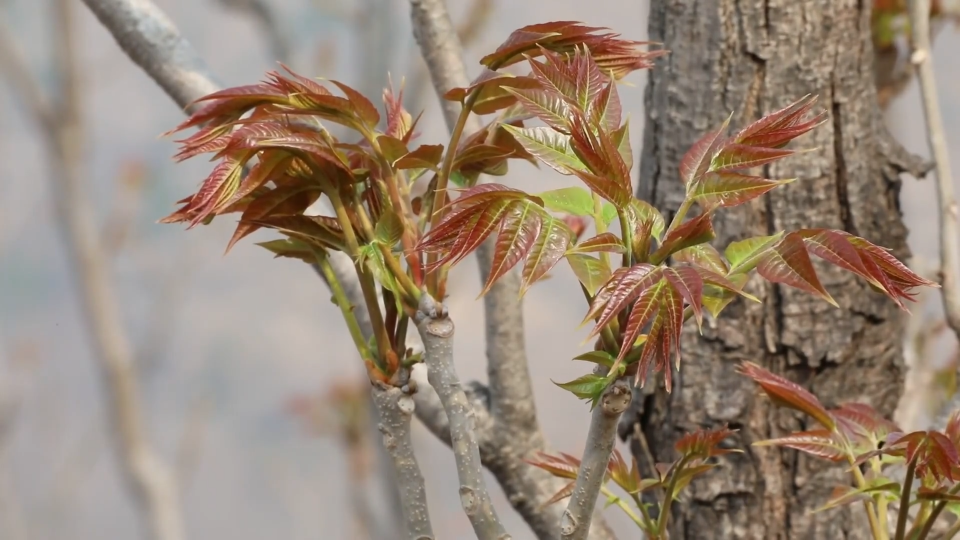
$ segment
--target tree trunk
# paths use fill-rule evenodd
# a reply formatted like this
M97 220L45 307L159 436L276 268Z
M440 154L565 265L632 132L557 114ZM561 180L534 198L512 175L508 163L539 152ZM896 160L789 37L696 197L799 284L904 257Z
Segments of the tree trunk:
M720 212L715 223L721 249L734 240L798 228L821 227L846 230L906 256L906 231L900 216L898 167L892 165L876 99L870 33L870 2L854 0L661 0L650 3L649 36L672 52L652 70L646 92L646 122L638 193L663 211L668 221L684 196L677 170L682 155L698 138L734 112L732 126L739 127L806 94L818 94L829 121L792 145L812 150L787 159L763 172L773 178L797 178L796 182L742 207ZM821 280L840 305L840 310L811 295L792 289L769 285L755 276L747 286L764 304L735 301L714 325L705 323L702 337L689 329L683 340L683 364L672 394L647 390L621 426L621 435L629 439L639 462L649 471L642 435L655 461L674 460L673 444L680 435L703 426L729 425L740 430L734 443L745 452L723 457L718 468L691 485L674 511L671 539L822 539L869 538L869 532L861 505L813 514L809 512L825 503L834 486L850 482L842 467L791 451L751 447L752 442L812 426L812 422L792 412L774 408L735 367L744 360L754 361L807 387L829 406L844 401L861 401L891 415L901 392L903 366L900 340L904 319L895 304L849 273L818 264Z

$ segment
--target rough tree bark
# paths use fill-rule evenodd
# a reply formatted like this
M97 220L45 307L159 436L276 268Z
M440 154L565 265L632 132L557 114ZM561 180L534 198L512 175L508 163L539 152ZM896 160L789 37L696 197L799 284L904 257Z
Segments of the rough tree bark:
M650 3L649 37L671 51L651 73L645 97L647 113L638 194L671 216L683 198L677 164L690 145L734 111L733 126L741 126L808 93L820 94L819 106L829 111L829 121L794 145L815 150L789 158L762 173L798 181L746 206L720 213L716 222L718 247L746 237L806 227L840 228L890 248L902 259L908 255L899 207L899 171L920 169L887 135L881 123L873 78L869 2L858 0L664 0ZM904 318L895 305L851 275L819 264L821 280L841 306L840 310L806 293L751 280L748 289L763 300L762 305L737 301L713 325L704 324L703 337L688 331L683 341L683 364L671 395L661 388L640 394L621 424L621 433L648 471L649 454L658 462L674 459L673 443L685 431L725 423L740 430L736 444L746 452L721 460L721 467L689 487L683 503L675 505L671 539L819 539L868 538L869 532L860 508L809 514L825 502L834 486L847 481L842 468L792 452L750 447L752 442L804 427L801 416L777 409L758 395L753 384L733 370L743 360L754 361L811 389L827 404L861 400L890 415L901 392L903 364L900 343Z

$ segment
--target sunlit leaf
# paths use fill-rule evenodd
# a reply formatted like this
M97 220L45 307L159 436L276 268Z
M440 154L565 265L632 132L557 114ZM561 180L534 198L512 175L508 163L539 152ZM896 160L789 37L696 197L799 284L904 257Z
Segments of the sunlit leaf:
M741 241L731 242L726 249L724 255L730 265L729 274L735 274L748 272L756 267L767 250L778 242L784 235L783 231L773 235L749 238Z
M754 176L741 175L736 173L722 172L714 173L710 172L704 175L692 191L690 197L703 208L707 210L719 207L732 207L742 204L758 197L778 186L790 183L793 179L776 181Z
M589 239L581 241L569 249L567 253L594 253L598 252L617 253L621 253L625 252L622 242L617 236L610 232L606 232Z
M503 128L514 136L519 143L528 151L550 167L564 175L572 174L572 171L585 171L585 166L573 152L570 146L570 136L559 133L548 127L516 128L512 126L504 125Z
M553 211L566 213L578 216L588 216L592 214L594 209L594 202L590 193L582 188L578 187L570 187L557 189L539 193L536 195L543 200L545 207Z
M805 246L801 238L794 234L788 234L779 242L766 251L760 258L757 267L758 273L770 282L784 284L819 296L834 306L839 306L836 302L820 283Z

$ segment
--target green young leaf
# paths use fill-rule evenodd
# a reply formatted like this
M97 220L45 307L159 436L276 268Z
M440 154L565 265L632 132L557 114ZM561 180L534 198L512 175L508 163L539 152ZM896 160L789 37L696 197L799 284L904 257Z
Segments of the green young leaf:
M588 191L580 187L568 187L542 192L535 195L543 200L545 207L550 210L578 216L588 216L592 215L594 208L593 198Z
M376 225L375 232L375 240L386 246L392 247L401 240L404 230L404 225L402 220L398 214L390 209L382 214Z
M730 243L725 251L725 256L730 265L729 274L747 273L758 265L761 257L765 252L769 248L778 242L786 234L782 231L774 235L749 238L744 240Z
M570 136L558 132L549 127L518 128L510 125L502 125L503 129L510 133L524 149L561 174L570 175L574 171L584 171L586 167L573 151L570 144Z
M609 279L611 271L609 267L596 257L579 253L568 253L566 256L567 261L577 278L591 296L596 294L597 290Z
M611 369L615 363L616 359L613 355L604 351L591 351L573 358L577 360L589 362L604 366ZM625 370L626 366L621 364L621 370Z
M572 393L580 399L589 400L593 406L598 402L603 393L606 389L613 381L616 377L602 376L594 374L587 374L576 379L565 383L553 383L558 386Z
M603 202L602 209L601 218L605 226L607 226L611 223L618 218L618 211L616 207L608 202ZM661 220L662 222L662 215ZM662 226L661 231L662 233Z
M303 241L293 238L285 238L254 244L266 249L275 255L275 259L281 257L298 259L308 263L313 263L316 259L314 252L316 248Z

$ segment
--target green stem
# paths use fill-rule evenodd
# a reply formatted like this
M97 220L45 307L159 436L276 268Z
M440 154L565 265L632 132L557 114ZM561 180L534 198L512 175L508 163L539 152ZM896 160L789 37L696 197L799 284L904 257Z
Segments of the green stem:
M442 201L451 175L455 156L468 119L474 105L479 96L481 87L477 87L467 96L452 132L437 180L436 186L430 206L427 210L430 221L431 229L438 225L443 216L442 207L438 208L437 201ZM439 269L435 269L427 274L427 285L429 293L436 295L439 288L440 277L443 272ZM436 260L436 254L430 252L427 256L427 266L430 267Z
M642 515L645 525L645 530L650 534L654 533L656 524L652 519L646 507L643 502L639 493L631 493L631 496Z
M676 484L678 480L679 474L687 464L689 456L683 456L673 471L671 477L668 487L664 496L664 500L661 506L661 512L658 517L657 528L657 533L662 537L666 529L668 522L672 504L675 494Z
M376 365L381 368L389 350L390 343L389 336L385 326L376 293L376 285L372 277L358 262L360 248L347 212L339 193L337 187L328 184L326 190L342 228L349 255L353 261L367 308L378 347L379 357L375 359Z
M940 514L941 514L947 505L947 501L939 501L934 507L917 537L917 540L926 540ZM951 495L955 495L960 489L960 482L951 487L948 493ZM960 520L958 520L954 527L960 527ZM953 534L960 532L960 528L958 528ZM943 538L950 538L953 536L946 536Z
M319 267L332 292L357 349L363 359L371 359L370 351L353 310L354 306L350 302L328 259L326 252L318 248L314 252Z
M601 486L601 493L606 497L615 499L615 504L635 522L639 527L643 528L643 523L639 516L636 515L629 506L626 501L614 494L610 489L605 486Z
M633 232L630 227L624 212L618 212L618 216L625 248L622 261L625 268L630 268L633 264Z
M671 222L667 230L668 233L673 230L680 225L688 212L692 206L693 200L689 198L685 198Z
M906 531L906 527L909 516L910 496L915 473L916 462L918 454L908 463L905 478L901 490L901 498L897 524L894 540L904 540Z
M603 201L601 197L596 193L592 193L594 218L597 235L607 232L607 226L603 219L602 213L603 209L602 205ZM608 268L610 267L608 253L604 252L600 252L599 257L604 266ZM629 251L629 246L626 247Z

